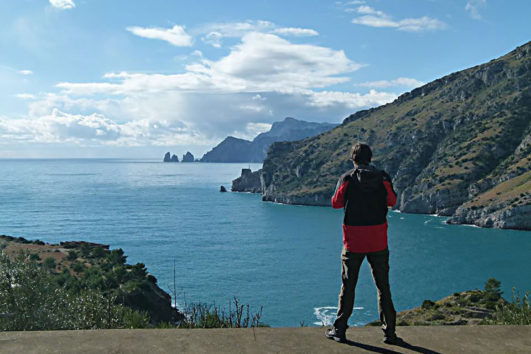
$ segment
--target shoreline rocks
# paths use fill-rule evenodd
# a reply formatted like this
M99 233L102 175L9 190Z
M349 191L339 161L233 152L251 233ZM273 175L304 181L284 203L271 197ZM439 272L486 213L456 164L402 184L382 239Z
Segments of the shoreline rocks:
M253 172L249 169L244 168L241 172L241 176L238 178L232 181L231 191L236 192L262 193L261 170L256 170L258 171Z

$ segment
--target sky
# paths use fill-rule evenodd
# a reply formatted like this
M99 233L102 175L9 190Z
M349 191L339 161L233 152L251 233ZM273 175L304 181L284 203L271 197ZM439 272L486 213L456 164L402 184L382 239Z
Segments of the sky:
M0 0L0 158L60 158L95 157L161 158L167 150L182 156L188 150L198 158L229 135L249 139L270 128L271 124L288 116L309 121L340 123L347 116L359 110L391 102L399 95L440 77L499 57L531 39L531 0L361 0L347 1L303 0L206 1L114 0Z

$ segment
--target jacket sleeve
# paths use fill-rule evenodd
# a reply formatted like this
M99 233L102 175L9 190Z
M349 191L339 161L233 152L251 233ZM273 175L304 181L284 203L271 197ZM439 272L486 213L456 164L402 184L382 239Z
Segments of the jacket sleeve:
M335 192L331 200L332 207L335 209L339 209L344 207L345 203L345 198L349 180L348 178L340 178L337 184Z
M385 188L387 192L387 206L391 207L395 205L397 200L397 196L395 191L394 191L392 183L391 178L384 170L383 172L383 183Z

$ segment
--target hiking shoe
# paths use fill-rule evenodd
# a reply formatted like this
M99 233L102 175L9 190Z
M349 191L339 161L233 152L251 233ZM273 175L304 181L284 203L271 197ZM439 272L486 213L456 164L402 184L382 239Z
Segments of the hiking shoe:
M383 341L385 344L396 345L403 343L403 340L395 334L391 334L393 335L385 335Z
M332 329L328 329L325 334L328 339L332 339L336 341L336 342L345 343L346 341L346 337L345 330L340 330L336 328L330 328Z

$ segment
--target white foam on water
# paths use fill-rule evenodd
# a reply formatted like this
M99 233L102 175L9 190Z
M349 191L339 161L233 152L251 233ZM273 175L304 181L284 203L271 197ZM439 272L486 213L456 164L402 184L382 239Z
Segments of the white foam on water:
M472 224L461 224L461 226L465 226L470 227L479 228L479 226Z
M313 322L314 325L321 326L331 326L336 316L337 310L337 306L325 306L321 307L314 307L314 314L318 321ZM365 307L354 307L353 310L363 310Z

